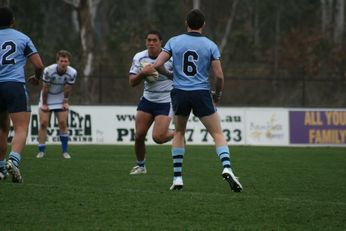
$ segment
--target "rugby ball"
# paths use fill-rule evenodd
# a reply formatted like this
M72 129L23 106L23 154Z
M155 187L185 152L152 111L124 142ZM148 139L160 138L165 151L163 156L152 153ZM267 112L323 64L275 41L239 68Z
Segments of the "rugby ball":
M153 83L157 81L159 77L159 73L155 70L152 74L145 77L145 80L150 83ZM140 66L141 71L145 66L150 64L151 63L142 62L141 61Z

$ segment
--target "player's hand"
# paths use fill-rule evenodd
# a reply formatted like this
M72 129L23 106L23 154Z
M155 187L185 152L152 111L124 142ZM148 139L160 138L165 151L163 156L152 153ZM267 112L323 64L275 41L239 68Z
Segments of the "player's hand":
M143 75L148 76L148 75L152 75L156 70L153 66L153 64L149 64L145 65L141 71Z
M216 91L213 91L211 92L213 101L215 106L219 105L220 103L221 98L221 94L218 95L214 92Z
M49 110L49 108L47 104L42 104L40 108L43 112L48 112Z
M213 101L215 106L218 106L220 103L220 97L213 97Z
M31 75L33 76L29 76L27 80L28 82L35 86L39 85L39 79L36 78L35 75Z
M64 102L63 105L63 110L65 111L69 110L69 103L68 102Z

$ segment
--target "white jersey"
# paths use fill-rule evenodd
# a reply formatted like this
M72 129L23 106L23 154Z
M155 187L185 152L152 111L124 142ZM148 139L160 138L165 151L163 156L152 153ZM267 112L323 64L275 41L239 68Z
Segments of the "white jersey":
M164 103L171 102L170 92L172 89L172 81L165 76L160 74L158 80L152 83L144 81L144 91L143 96L148 100L152 102L159 103ZM135 54L129 73L131 75L137 75L140 71L141 66L140 63L151 63L153 64L156 60L156 58L149 57L148 50L145 50ZM173 71L172 59L169 59L164 65L167 71Z
M66 71L63 75L58 74L57 68L57 64L52 64L44 69L43 79L42 79L45 83L49 85L48 96L47 102L49 110L58 109L62 109L63 105L64 95L64 88L65 84L74 85L77 75L77 71L73 68L69 66L68 66ZM41 92L39 106L39 108L42 104L42 90Z

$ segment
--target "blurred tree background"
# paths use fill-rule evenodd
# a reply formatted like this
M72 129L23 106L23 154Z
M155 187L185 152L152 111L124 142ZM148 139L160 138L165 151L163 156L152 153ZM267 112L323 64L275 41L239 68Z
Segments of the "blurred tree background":
M73 56L72 64L79 73L72 99L72 104L115 105L135 105L142 93L142 88L131 88L128 83L128 73L134 54L144 49L144 36L149 29L158 29L163 35L165 41L172 36L185 32L184 22L186 13L193 8L199 8L205 13L207 22L204 33L218 44L222 54L222 61L226 82L222 106L268 106L291 107L346 107L346 79L344 75L346 58L345 17L344 18L345 5L344 0L220 0L216 1L196 0L167 1L161 0L60 0L47 1L42 0L0 0L0 4L10 6L16 15L16 28L30 36L37 47L46 65L54 64L56 50L66 49L72 52ZM39 89L30 87L32 103L37 104Z

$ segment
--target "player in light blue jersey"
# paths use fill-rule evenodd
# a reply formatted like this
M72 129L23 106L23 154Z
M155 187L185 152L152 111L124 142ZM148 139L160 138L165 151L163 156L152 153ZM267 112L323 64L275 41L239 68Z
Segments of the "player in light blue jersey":
M28 91L25 86L26 79L25 78L24 68L27 58L35 69L35 75L29 77L27 81L34 85L38 85L44 66L38 53L30 38L24 34L14 29L14 17L12 12L9 8L3 7L0 10L0 180L5 179L8 171L12 176L12 181L20 184L23 180L19 168L20 163L27 137L27 134L31 111L29 101ZM10 130L10 119L12 122L14 130L14 135L12 140L11 151L6 163L6 156L9 128Z
M49 123L49 119L53 111L58 120L59 134L62 150L62 156L66 159L72 158L68 152L69 129L68 131L67 121L69 109L69 98L76 80L77 72L74 68L70 66L71 53L65 50L59 50L56 55L56 63L49 66L44 69L42 89L40 94L39 111L39 118L40 122L39 133L39 143L38 147L39 151L36 157L41 158L45 157L46 149L47 130Z
M186 20L187 33L171 38L165 46L153 66L160 71L162 70L162 65L173 56L173 89L171 93L174 114L175 134L172 145L172 151L174 174L173 183L169 190L179 190L183 188L182 169L183 158L185 153L184 137L187 123L191 111L198 117L213 138L216 146L216 152L220 159L223 167L222 176L229 184L232 191L237 192L242 191L242 186L234 174L231 168L230 154L227 142L222 131L219 117L214 105L219 103L224 85L224 77L220 60L220 54L216 44L209 39L202 35L202 29L205 24L205 19L203 14L200 10L194 9L188 13ZM215 93L211 92L208 78L210 69L212 70L215 81ZM154 72L151 68L150 73Z
M133 167L130 172L131 175L144 174L147 172L145 165L145 156L146 152L145 141L147 133L152 124L154 123L152 135L153 139L156 143L161 144L169 141L173 138L174 132L169 130L169 125L171 121L172 112L171 103L170 92L172 89L172 81L166 76L172 74L167 72L166 75L159 75L158 81L150 82L145 78L150 74L148 71L149 67L142 67L144 63L154 63L162 48L162 37L158 31L152 30L147 33L145 39L145 44L147 49L136 54L133 59L129 74L129 84L133 87L137 86L144 81L144 92L138 105L137 110L135 125L136 132L135 137L135 151L137 162L136 166ZM172 61L168 60L164 65L168 71L172 69Z

